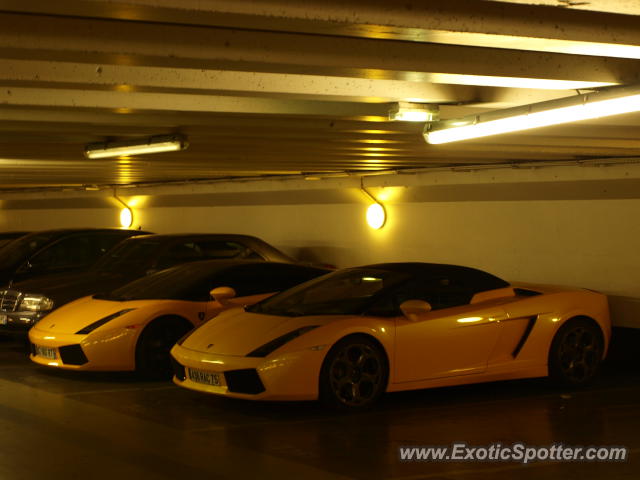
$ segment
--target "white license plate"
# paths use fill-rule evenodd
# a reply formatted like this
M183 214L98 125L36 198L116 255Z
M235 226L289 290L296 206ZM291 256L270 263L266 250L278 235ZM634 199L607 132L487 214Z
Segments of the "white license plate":
M189 377L190 380L195 382L212 386L220 386L220 374L201 371L200 370L188 369Z
M4 314L0 314L0 325L6 325L8 322L8 316Z
M36 355L45 358L51 359L55 359L56 357L56 349L54 348L45 347L37 345L35 347Z

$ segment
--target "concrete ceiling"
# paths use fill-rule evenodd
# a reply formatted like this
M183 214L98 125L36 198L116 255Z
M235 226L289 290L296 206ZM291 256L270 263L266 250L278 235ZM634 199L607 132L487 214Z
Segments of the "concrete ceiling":
M390 102L413 101L439 104L442 119L567 96L603 86L640 83L640 2L632 0L506 2L470 0L425 1L353 0L122 0L0 0L0 190L65 186L75 188L140 183L155 183L269 175L306 175L490 164L640 158L640 113L439 146L426 145L421 135L423 124L387 121ZM82 153L84 144L111 139L125 139L177 132L187 135L191 144L187 151L107 160L86 160Z

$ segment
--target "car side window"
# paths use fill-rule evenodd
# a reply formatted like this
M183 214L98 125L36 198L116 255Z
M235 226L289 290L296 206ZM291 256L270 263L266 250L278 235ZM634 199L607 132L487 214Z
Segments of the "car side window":
M211 281L210 290L219 286L228 286L234 289L237 297L241 297L261 294L279 291L290 287L302 281L299 273L297 278L293 273L291 266L266 263L262 264L252 265L246 265L234 268L219 275Z
M276 292L285 290L304 282L320 276L323 273L311 268L301 268L300 266L274 263L266 263L263 265L258 265L254 266L254 273L261 283L261 293Z
M171 245L160 255L155 265L156 269L160 270L168 268L172 266L192 261L203 260L205 257L202 250L199 245L192 241L188 241L186 242L182 242Z
M204 240L196 242L202 250L205 258L210 259L246 259L263 260L263 257L242 243L234 241L214 240Z
M373 315L386 316L397 316L402 314L399 307L405 300L423 300L428 302L431 306L432 310L438 310L468 304L473 296L473 292L463 284L456 279L448 277L436 277L438 278L412 280L403 284L374 304L368 313Z
M30 270L36 272L51 272L85 268L88 267L95 262L99 256L90 236L74 236L72 237L63 239L39 252L28 260L31 266Z
M92 245L93 254L96 256L96 260L103 255L113 247L128 237L118 234L108 234L106 235L92 235L90 238Z
M449 277L438 277L417 281L407 286L407 289L398 293L398 305L406 300L413 299L417 299L424 300L430 303L432 310L435 310L468 304L474 294L468 288L455 278Z

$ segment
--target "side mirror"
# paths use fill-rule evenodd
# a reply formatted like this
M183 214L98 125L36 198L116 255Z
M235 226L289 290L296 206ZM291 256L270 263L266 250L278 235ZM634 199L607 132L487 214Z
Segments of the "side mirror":
M431 312L431 306L428 302L421 300L406 300L400 305L400 309L406 318L411 321L416 321L420 318L418 316Z
M236 293L234 289L230 287L223 286L221 287L217 287L211 290L210 294L213 299L224 305L225 301L232 298L236 296Z

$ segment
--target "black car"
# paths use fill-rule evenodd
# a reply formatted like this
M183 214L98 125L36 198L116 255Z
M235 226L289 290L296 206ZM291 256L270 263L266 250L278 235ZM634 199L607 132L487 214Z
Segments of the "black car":
M260 239L246 235L224 234L172 234L168 235L143 235L125 240L109 252L88 271L81 273L58 275L51 275L14 283L10 288L0 292L0 332L9 333L13 332L24 333L35 323L52 310L73 300L93 293L109 291L140 277L180 264L199 260L216 259L237 259L294 263L293 259Z
M99 258L119 242L131 236L146 233L135 230L113 229L60 229L35 232L21 236L0 250L0 287L34 277L58 273L83 271L89 268L99 260Z
M23 236L31 232L15 231L10 232L0 232L0 249L7 245L14 240Z

